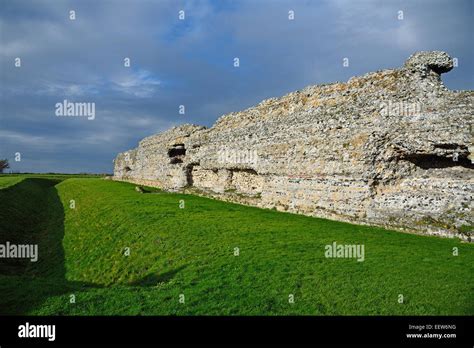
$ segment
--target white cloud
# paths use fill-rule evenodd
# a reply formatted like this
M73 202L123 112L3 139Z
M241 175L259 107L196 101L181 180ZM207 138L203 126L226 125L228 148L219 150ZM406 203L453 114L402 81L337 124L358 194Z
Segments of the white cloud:
M92 85L71 84L45 81L44 80L42 88L37 90L37 94L43 95L71 97L81 96L85 95L98 93L98 86Z
M141 69L136 72L132 72L122 76L115 78L115 80L112 80L113 86L112 88L115 90L138 97L146 98L151 96L155 94L161 81L154 77L152 73L146 70Z

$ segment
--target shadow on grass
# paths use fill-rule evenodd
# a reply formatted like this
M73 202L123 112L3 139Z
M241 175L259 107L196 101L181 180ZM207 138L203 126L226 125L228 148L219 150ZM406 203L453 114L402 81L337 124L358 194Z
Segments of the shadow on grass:
M153 273L146 276L136 281L129 283L130 286L134 286L145 287L155 286L160 283L164 283L170 281L173 277L174 279L175 275L185 268L186 268L186 266L182 266L178 268L161 274L155 274Z
M64 236L64 209L55 186L61 180L33 178L29 178L9 187L0 190L0 244L38 244L38 262L32 262L28 259L10 258L0 258L0 315L25 315L42 305L48 297L70 294L90 288L103 288L103 285L84 282L70 281L66 280L65 257L62 243ZM160 275L156 274L150 274L128 285L142 287L153 286L159 283L169 281L185 266Z

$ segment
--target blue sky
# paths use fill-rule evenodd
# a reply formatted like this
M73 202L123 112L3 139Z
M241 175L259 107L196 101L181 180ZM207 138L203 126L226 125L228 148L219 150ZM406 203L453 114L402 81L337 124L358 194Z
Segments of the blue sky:
M308 85L347 80L351 77L373 71L401 66L409 55L418 50L443 50L458 58L459 66L442 78L450 89L474 89L474 50L472 42L474 2L469 0L396 0L374 1L370 0L294 1L274 0L244 1L109 0L99 1L0 0L0 65L1 69L0 100L0 158L9 158L12 170L32 172L101 173L112 172L112 161L117 153L134 147L144 137L183 123L211 126L220 115L252 106L269 97L280 96ZM95 103L96 115L94 121L81 117L56 117L54 104L65 101ZM131 67L124 67L124 57L131 58ZM240 68L233 67L234 57L240 58ZM75 10L76 20L69 20L69 10ZM185 10L185 20L178 20L179 10ZM349 67L342 67L343 57L349 57ZM295 20L288 20L289 10L294 10ZM21 58L21 67L14 67L16 57ZM185 105L185 115L179 114L179 105ZM15 162L16 152L21 153L21 161ZM398 11L403 11L403 20L398 20Z

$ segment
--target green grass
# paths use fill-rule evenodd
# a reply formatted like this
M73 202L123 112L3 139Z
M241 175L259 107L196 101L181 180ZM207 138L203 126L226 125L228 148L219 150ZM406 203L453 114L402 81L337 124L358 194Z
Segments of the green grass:
M11 186L25 179L20 176L0 176L0 189L5 188L9 186Z
M451 239L427 237L237 205L195 196L161 192L137 193L133 185L94 178L70 178L32 177L8 184L10 177L4 175L0 180L0 227L0 242L39 243L39 262L0 259L0 314L65 315L375 315L474 315L474 246ZM324 247L334 241L340 244L365 244L365 262L358 262L354 259L329 259L324 257ZM288 294L294 294L295 304L288 303ZM185 294L185 304L179 303L179 294ZM76 304L69 303L71 293L76 296ZM404 295L404 304L398 303L398 294ZM234 256L234 247L240 248L240 256ZM453 247L459 248L459 256L453 256ZM75 209L70 209L70 200L75 200ZM125 248L130 248L130 256L124 256ZM180 200L184 200L184 209L179 208Z

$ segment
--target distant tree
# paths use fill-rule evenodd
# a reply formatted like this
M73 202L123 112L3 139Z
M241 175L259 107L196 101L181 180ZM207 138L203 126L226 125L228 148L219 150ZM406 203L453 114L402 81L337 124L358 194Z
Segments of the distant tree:
M4 169L10 168L9 165L8 160L6 159L1 159L0 162L0 173L3 173Z

